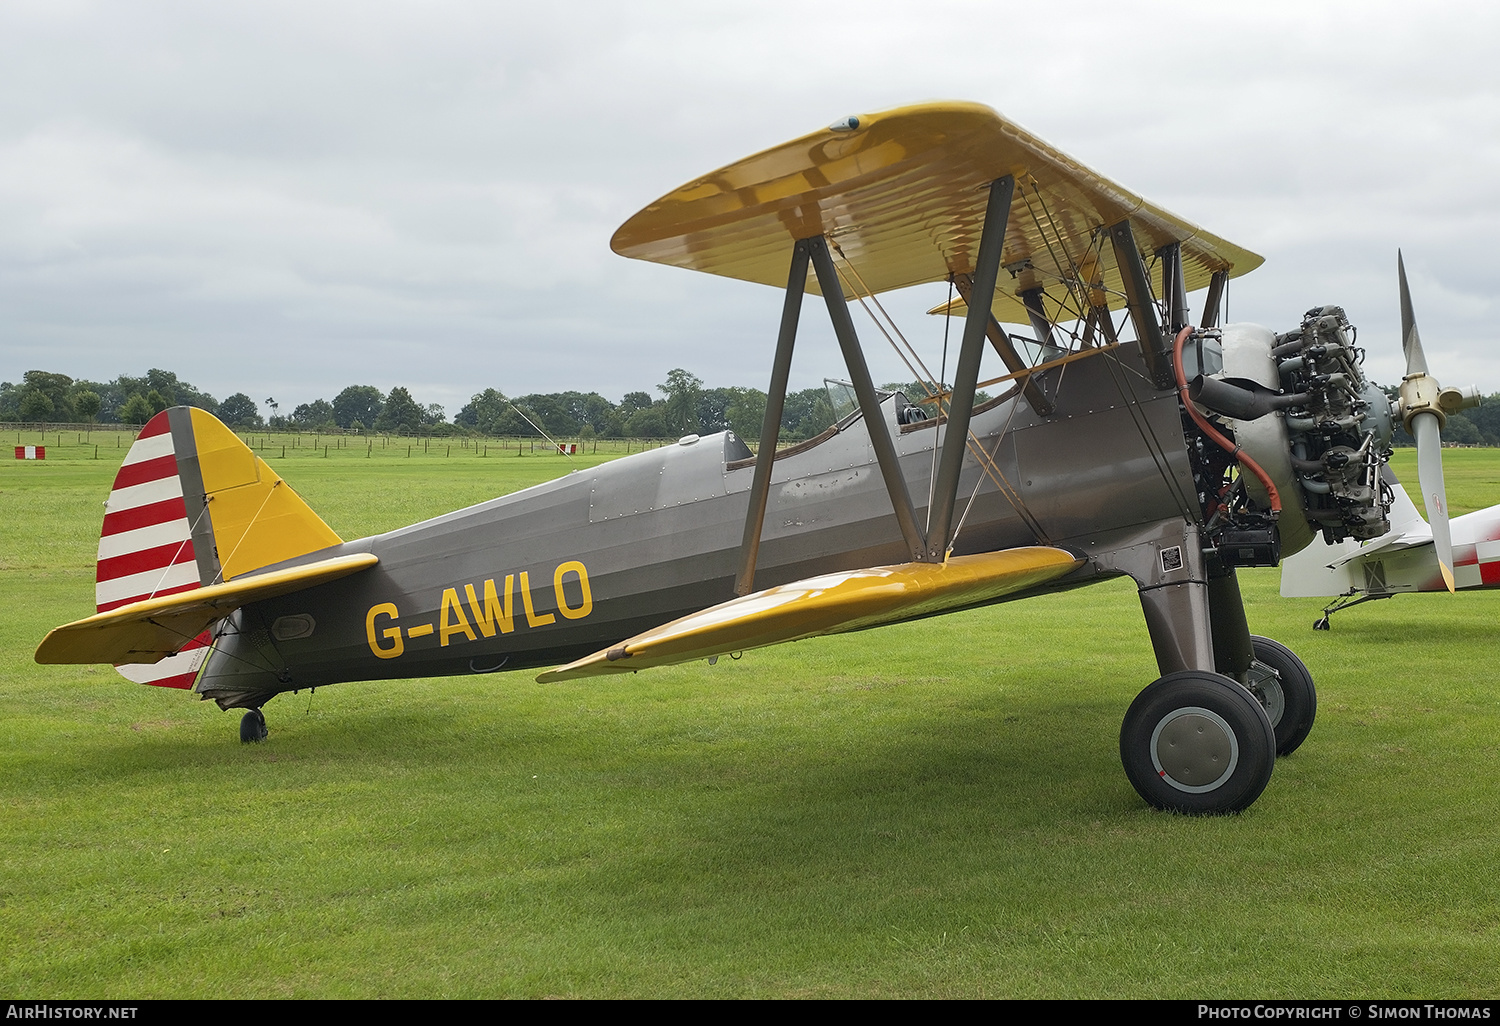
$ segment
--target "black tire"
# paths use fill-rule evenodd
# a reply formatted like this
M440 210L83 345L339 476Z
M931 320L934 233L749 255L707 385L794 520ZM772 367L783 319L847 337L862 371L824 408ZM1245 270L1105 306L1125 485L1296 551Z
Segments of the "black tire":
M1264 674L1257 674L1257 667L1251 666L1251 690L1260 698L1272 723L1276 738L1276 751L1279 756L1289 755L1299 747L1310 733L1316 716L1317 700L1313 678L1303 662L1287 647L1269 638L1251 636L1254 660L1275 671L1275 680ZM1279 696L1272 691L1279 690Z
M1209 671L1181 671L1162 677L1138 694L1124 718L1120 740L1121 758L1128 778L1144 800L1157 808L1189 814L1224 814L1242 811L1255 801L1269 782L1275 761L1275 735L1263 708L1247 690L1230 678Z
M268 731L264 715L260 709L251 709L243 715L240 726L240 739L242 743L256 743L264 741L268 736Z

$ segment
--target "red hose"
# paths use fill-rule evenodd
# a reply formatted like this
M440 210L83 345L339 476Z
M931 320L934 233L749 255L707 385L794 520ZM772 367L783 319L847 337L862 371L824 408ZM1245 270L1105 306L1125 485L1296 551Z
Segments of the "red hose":
M1193 326L1186 326L1176 335L1173 348L1173 367L1181 402L1197 426L1213 441L1227 452L1260 481L1268 495L1273 515L1279 515L1282 509L1279 493L1266 472L1247 454L1226 438L1199 413L1189 396L1182 360L1182 352L1185 341L1194 331Z

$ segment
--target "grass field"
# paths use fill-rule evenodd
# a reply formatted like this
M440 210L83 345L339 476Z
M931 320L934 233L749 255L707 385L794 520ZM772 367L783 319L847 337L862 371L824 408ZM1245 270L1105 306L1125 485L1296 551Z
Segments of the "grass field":
M913 996L936 997L1496 997L1500 953L1500 706L1493 667L1500 592L1395 599L1340 613L1330 633L1311 631L1320 601L1279 599L1275 572L1242 572L1252 628L1296 648L1319 680L1319 722L1254 807L1240 817L1192 819L1149 811L1125 780L1116 751L1120 716L1156 672L1134 589L1123 581L985 610L594 683L539 686L527 674L336 686L271 702L267 744L240 746L235 716L183 694L128 685L107 668L37 667L30 653L49 627L90 612L100 507L119 459L49 442L48 462L0 465L0 994L29 997ZM320 458L297 450L275 465L345 538L387 529L553 476L576 465L556 456L469 457L335 449ZM1500 451L1448 453L1449 498L1456 514L1500 500Z

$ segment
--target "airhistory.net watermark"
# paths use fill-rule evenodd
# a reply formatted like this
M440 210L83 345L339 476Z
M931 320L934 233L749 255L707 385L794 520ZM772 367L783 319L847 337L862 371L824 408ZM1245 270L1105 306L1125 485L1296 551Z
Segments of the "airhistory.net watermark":
M135 1019L139 1007L113 1004L93 1005L70 1002L23 1002L19 1003L7 1003L4 1018L8 1020L42 1020L65 1019L87 1020L100 1019Z

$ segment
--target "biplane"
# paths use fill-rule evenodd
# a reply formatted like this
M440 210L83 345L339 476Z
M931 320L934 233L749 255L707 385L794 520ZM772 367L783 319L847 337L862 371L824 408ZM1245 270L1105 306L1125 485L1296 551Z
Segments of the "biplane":
M111 662L132 680L185 688L243 714L241 739L264 738L263 704L279 693L343 681L469 674L543 667L542 682L627 672L948 612L1126 575L1136 583L1160 674L1125 711L1119 744L1127 776L1146 801L1161 808L1208 814L1247 808L1268 784L1277 755L1295 751L1313 726L1317 695L1307 667L1280 643L1250 634L1235 569L1270 565L1314 539L1373 539L1387 533L1390 496L1380 477L1392 428L1392 404L1367 379L1344 311L1319 306L1283 335L1255 325L1217 323L1226 282L1259 266L1261 258L1145 201L979 104L931 103L853 117L706 174L649 204L614 233L617 254L773 286L783 292L763 425L755 450L732 433L695 436L383 535L341 541L273 470L206 412L177 407L155 417L129 452L107 504L98 562L97 614L51 631L36 653L40 663ZM905 338L882 317L881 293L922 284L950 292L934 311L961 324L951 386L913 349L903 349L925 396L875 388L851 310L862 306L898 347ZM799 322L808 294L822 299L844 358L856 408L817 437L786 448L776 444ZM1439 402L1426 377L1411 402ZM1207 290L1195 325L1186 297ZM1004 372L983 378L987 349Z

